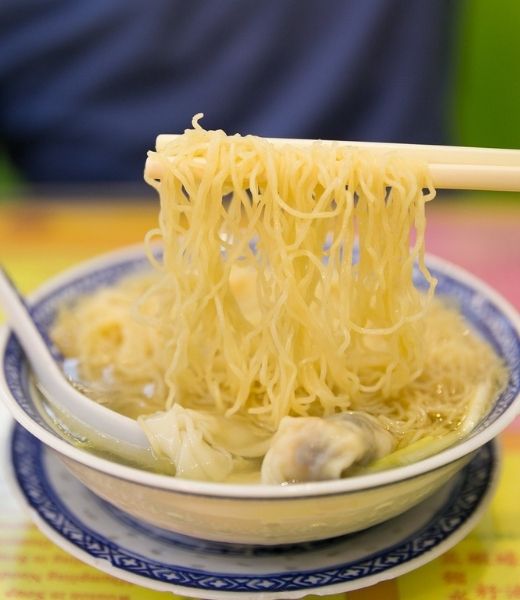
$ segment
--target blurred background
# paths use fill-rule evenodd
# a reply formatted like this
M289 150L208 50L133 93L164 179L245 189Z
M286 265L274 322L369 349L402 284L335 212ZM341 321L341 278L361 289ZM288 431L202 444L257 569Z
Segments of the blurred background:
M0 198L57 193L73 185L89 194L149 194L141 184L145 153L159 132L179 132L188 127L194 112L205 111L204 127L262 135L431 143L520 148L520 36L520 3L516 0L412 1L392 0L292 2L239 3L157 1L151 4L138 0L81 3L59 0L3 0L0 10Z

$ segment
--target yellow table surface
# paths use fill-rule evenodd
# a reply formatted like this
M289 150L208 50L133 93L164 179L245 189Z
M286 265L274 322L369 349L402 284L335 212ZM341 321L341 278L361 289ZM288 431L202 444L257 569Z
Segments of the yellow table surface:
M470 535L442 557L409 574L365 589L328 597L333 599L370 600L512 600L520 598L520 423L517 419L501 437L503 456L501 478L495 497L480 523ZM116 247L141 241L146 231L156 225L157 202L88 201L71 198L57 202L38 200L0 204L0 260L12 274L23 291L29 292L45 279L72 264ZM6 484L1 464L5 460L7 423L9 419L3 408L0 413L0 541L0 599L75 600L150 600L175 597L170 594L152 591L112 578L68 555L40 533L14 499ZM489 282L520 309L520 205L492 198L486 203L436 201L429 208L427 244L429 251L457 262Z

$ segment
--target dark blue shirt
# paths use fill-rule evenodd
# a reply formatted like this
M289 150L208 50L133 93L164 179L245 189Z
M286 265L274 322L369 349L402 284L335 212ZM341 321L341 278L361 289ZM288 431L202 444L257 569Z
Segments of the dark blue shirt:
M35 182L141 181L146 150L153 147L155 136L162 132L180 132L189 126L194 113L205 112L203 127L270 136L436 143L444 141L443 112L449 61L449 41L452 18L449 0L1 0L0 7L0 140L25 178Z

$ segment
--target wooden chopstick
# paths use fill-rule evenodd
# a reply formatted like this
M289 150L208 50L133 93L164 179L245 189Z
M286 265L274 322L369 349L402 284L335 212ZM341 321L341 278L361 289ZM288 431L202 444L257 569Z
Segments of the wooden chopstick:
M399 152L402 156L422 160L428 162L434 186L438 189L461 189L507 191L520 191L520 150L466 147L404 144L389 143L319 140L324 144L340 144L355 148L367 149L377 153ZM160 179L160 166L151 156L146 163L145 174L151 178ZM266 138L274 144L288 144L306 146L317 140L275 138ZM157 137L156 144L157 151L163 150L179 135L162 134Z

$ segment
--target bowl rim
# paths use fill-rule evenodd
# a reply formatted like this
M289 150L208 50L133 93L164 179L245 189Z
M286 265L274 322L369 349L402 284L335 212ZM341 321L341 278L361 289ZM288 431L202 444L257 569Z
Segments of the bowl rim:
M189 480L155 473L117 463L74 446L34 421L22 408L11 394L6 379L3 367L7 343L12 333L7 324L0 328L0 357L2 364L0 371L0 396L12 415L23 427L48 446L75 462L115 478L150 487L182 494L233 499L266 500L341 495L385 486L416 477L441 468L470 454L495 437L520 414L520 392L506 409L492 424L473 436L432 456L408 465L397 467L380 472L355 476L344 479L281 485L223 483ZM101 268L105 268L123 261L129 261L145 258L144 244L134 244L105 253L72 266L49 279L27 297L30 304L41 300L50 293L74 280ZM427 253L426 260L428 265L477 290L500 311L516 334L520 337L520 315L513 305L489 285L465 269L442 258Z

